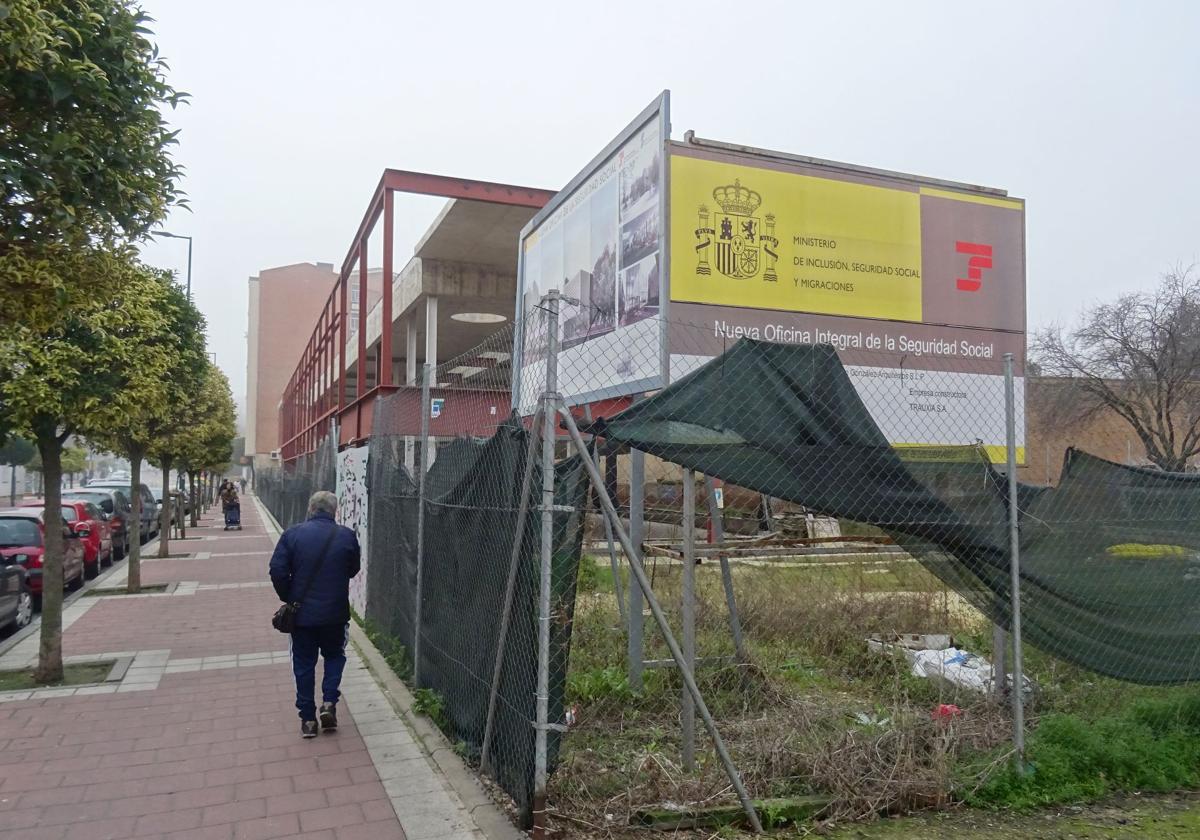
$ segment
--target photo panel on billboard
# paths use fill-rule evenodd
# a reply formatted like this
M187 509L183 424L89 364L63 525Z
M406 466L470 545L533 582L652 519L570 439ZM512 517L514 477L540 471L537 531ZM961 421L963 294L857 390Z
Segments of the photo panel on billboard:
M531 411L544 387L546 340L536 306L553 288L561 292L560 321L559 390L571 404L633 393L662 385L662 327L653 317L661 307L661 264L666 260L663 233L665 140L668 135L668 96L665 91L532 220L521 235L520 306L514 383L515 403L524 414Z

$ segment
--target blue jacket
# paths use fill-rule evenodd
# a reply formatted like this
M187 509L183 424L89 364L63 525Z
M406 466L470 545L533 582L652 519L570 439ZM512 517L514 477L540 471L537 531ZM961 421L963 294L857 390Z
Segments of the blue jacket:
M348 590L349 580L359 573L361 561L360 547L355 533L350 529L336 524L332 516L325 513L316 513L307 520L288 529L280 536L270 561L269 574L276 592L282 601L291 602L298 599L314 570L331 528L336 530L330 541L318 578L313 581L300 607L297 617L297 626L315 626L345 624L350 618Z

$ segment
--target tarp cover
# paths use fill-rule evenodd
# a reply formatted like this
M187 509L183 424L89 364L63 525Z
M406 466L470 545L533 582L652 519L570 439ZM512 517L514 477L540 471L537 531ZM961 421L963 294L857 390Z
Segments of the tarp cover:
M1007 484L983 454L940 460L919 449L911 452L891 447L856 392L833 347L782 345L743 339L718 357L654 395L593 427L607 438L740 486L802 505L820 514L877 525L995 622L1011 626ZM1056 655L1100 673L1135 682L1177 684L1200 676L1200 476L1123 466L1071 450L1057 488L1019 488L1022 627L1025 639Z

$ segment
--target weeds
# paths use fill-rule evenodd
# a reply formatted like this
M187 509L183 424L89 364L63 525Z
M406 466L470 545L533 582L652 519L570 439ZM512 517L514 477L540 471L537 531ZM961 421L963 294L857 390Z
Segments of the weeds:
M432 689L424 688L418 688L413 691L414 702L413 709L418 713L427 716L440 730L447 731L449 722L445 711L444 698Z
M362 627L367 638L380 652L389 668L405 682L409 682L412 674L411 658L405 646L396 638L387 633L375 622L369 619L361 619L356 614L355 618Z

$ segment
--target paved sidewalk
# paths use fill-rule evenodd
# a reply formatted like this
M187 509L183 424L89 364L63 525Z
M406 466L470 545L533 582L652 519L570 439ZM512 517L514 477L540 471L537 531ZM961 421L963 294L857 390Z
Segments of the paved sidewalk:
M64 651L69 661L117 660L125 670L120 679L94 686L0 694L0 836L34 840L103 840L107 838L170 838L174 840L246 840L281 837L311 840L477 840L481 837L459 800L410 733L352 649L344 678L339 732L307 741L300 739L286 638L271 629L269 619L278 602L265 577L273 541L252 497L243 504L243 531L224 532L212 516L189 534L200 538L172 542L172 553L189 552L189 558L144 559L143 582L175 584L170 594L86 596L69 606L64 617ZM36 660L36 633L0 657L0 668L20 668ZM125 571L119 568L101 587L123 586Z

